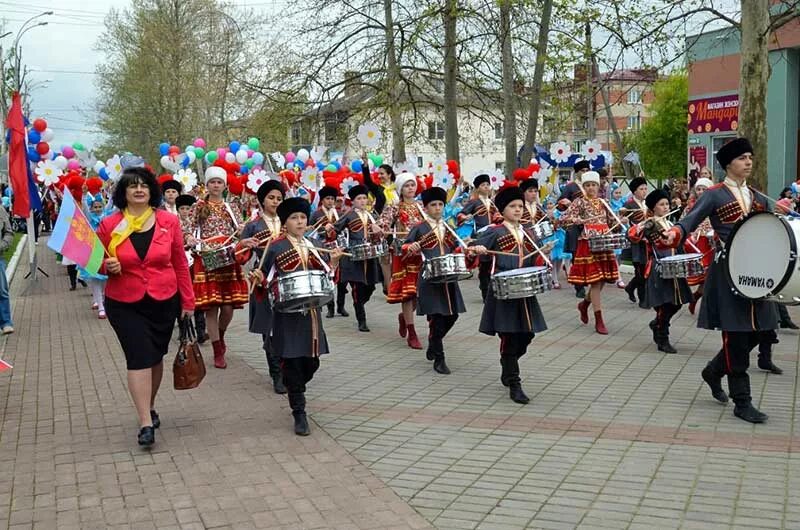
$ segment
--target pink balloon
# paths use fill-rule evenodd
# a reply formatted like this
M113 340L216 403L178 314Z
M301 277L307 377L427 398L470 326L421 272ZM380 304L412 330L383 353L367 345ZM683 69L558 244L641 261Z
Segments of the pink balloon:
M62 149L62 153L67 159L72 158L75 156L75 152L73 148L70 146L64 146Z
M70 170L76 170L74 171L80 170L80 162L76 160L70 160L68 163L67 168Z
M295 153L294 153L290 151L285 154L285 161L288 163L290 163L294 161L295 159Z
M249 158L252 157L255 152L254 150L250 149L248 149L247 152Z
M196 138L193 143L194 147L203 148L205 148L206 144L205 140L201 138Z
M227 149L225 148L217 148L216 152L217 152L219 158L225 158L225 154L227 153Z

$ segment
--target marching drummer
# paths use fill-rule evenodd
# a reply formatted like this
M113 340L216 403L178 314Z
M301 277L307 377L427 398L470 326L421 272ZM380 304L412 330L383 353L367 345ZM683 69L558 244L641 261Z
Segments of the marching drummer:
M263 256L264 249L269 247L274 240L281 235L282 224L276 210L285 197L282 183L276 180L268 180L259 187L256 194L260 208L259 216L246 224L242 232L242 238L239 242L240 249L237 256L241 264L249 261L252 253L260 261ZM261 334L262 338L262 346L265 351L269 373L273 383L274 393L283 394L287 392L281 376L280 359L273 346L271 337L273 314L265 291L256 288L250 295L249 306L249 332Z
M697 286L689 305L689 312L694 316L696 306L703 294L703 285L705 281L705 273L714 257L713 246L713 229L708 218L702 220L700 224L690 236L686 239L703 254L702 263L704 267L704 273L691 277L687 280L690 287ZM713 182L710 178L698 178L695 183L692 196L688 200L685 209L683 210L681 219L690 213L694 207L697 201L707 189L713 186Z
M339 281L350 283L359 332L366 332L371 331L367 325L365 306L375 290L375 285L381 283L382 279L381 269L377 258L373 258L357 261L347 258L343 258L339 274ZM362 185L356 185L347 192L353 206L351 210L334 223L327 225L326 230L330 233L340 234L347 229L350 246L373 242L380 242L383 238L383 233L373 216L366 209L368 197L368 189Z
M501 383L509 388L509 399L524 405L530 401L521 386L519 360L526 352L529 345L537 333L548 329L536 296L509 300L497 300L490 283L483 309L479 330L483 334L500 336ZM487 256L491 250L505 253L488 256L490 273L507 271L535 265L537 258L534 245L520 224L524 208L524 193L516 186L510 186L501 190L495 197L495 204L502 214L503 222L482 232L469 248L477 254Z
M613 248L593 252L590 248L588 240L593 237L606 235L619 225L604 200L598 197L600 176L597 172L589 171L582 175L582 186L585 196L576 197L570 204L559 220L562 225L580 228L576 250L568 276L568 282L577 287L588 287L589 291L584 299L577 305L581 322L587 324L589 320L588 312L590 305L594 306L595 332L605 335L609 333L604 323L602 312L602 291L605 283L616 283L619 278L618 266Z
M759 343L761 331L775 330L778 326L775 302L747 299L736 295L729 287L726 277L726 259L715 259L708 270L698 315L698 327L711 330L722 329L722 347L716 356L706 365L701 374L716 400L724 403L729 400L721 385L722 378L727 375L730 397L735 402L734 415L747 422L762 423L769 417L753 406L748 372L750 351ZM691 213L681 220L665 234L668 245L677 246L708 217L722 248L728 245L731 232L735 223L752 212L769 210L765 198L748 186L746 182L752 171L753 148L746 138L738 138L722 146L715 156L726 172L725 182L709 187L698 200Z
M280 356L283 383L288 391L288 398L294 421L294 430L297 435L305 436L310 434L305 408L306 402L305 396L306 386L319 368L319 356L330 352L323 327L320 308L312 308L303 312L273 312L272 341L275 351ZM261 267L251 272L252 279L263 288L268 284L265 275L274 270L276 277L295 272L315 270L329 272L331 267L335 268L342 253L341 249L330 250L329 254L321 252L313 242L304 237L310 213L310 205L304 198L297 197L284 200L276 209L286 234L274 240L266 251L265 258Z
M633 243L645 242L649 258L643 271L646 281L644 304L656 310L656 318L649 323L658 350L667 353L678 353L669 340L670 319L680 310L682 305L688 303L693 297L686 278L663 279L656 269L654 261L677 254L674 248L666 246L660 236L661 231L671 228L672 224L666 217L670 210L670 198L667 192L659 188L648 194L645 200L648 211L653 218L647 222L643 221L631 227L627 233ZM655 241L647 240L654 233ZM648 231L649 226L654 226L652 230Z
M490 177L486 174L480 174L474 178L473 185L476 197L466 204L456 217L458 226L470 220L474 223L474 229L476 234L482 231L489 225L502 219L501 213L490 198L491 190ZM490 278L490 260L484 257L480 259L479 272L479 283L482 299L485 300Z
M537 178L529 178L519 183L519 188L523 191L525 204L521 224L527 228L539 222L546 214L542 206L539 201L539 184Z
M418 279L417 296L417 314L427 316L429 327L428 348L426 354L426 359L434 361L433 367L436 372L442 374L451 374L450 370L446 364L443 340L458 318L459 314L467 311L457 282L431 283L420 274ZM460 243L446 226L443 217L444 206L447 200L447 192L439 187L432 187L422 192L422 199L427 219L410 230L402 249L403 254L422 254L426 260L457 252Z
M624 288L632 304L637 302L637 295L640 307L645 308L646 306L644 299L645 293L646 278L644 271L648 262L648 252L644 242L631 243L631 259L634 270L634 276ZM631 196L620 209L620 214L624 216L634 225L645 221L647 210L645 199L648 194L648 185L646 179L642 177L635 177L630 181L629 186Z
M317 210L312 213L310 223L312 227L320 227L316 230L329 248L336 246L336 236L335 232L327 233L325 229L326 225L336 223L340 216L336 208L336 201L339 194L337 188L330 186L323 186L319 192L319 206ZM345 300L347 292L347 284L339 279L339 270L337 268L335 281L337 286L335 307L333 299L327 306L327 311L326 318L333 318L335 308L342 317L350 316L345 307Z

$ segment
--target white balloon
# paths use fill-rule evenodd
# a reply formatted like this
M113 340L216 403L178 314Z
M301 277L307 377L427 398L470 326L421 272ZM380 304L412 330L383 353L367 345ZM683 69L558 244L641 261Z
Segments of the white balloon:
M236 161L240 164L243 164L247 161L249 157L247 151L243 149L241 149L236 153L235 157Z
M229 163L234 163L236 160L236 155L230 152L229 152L225 154L225 161Z
M99 173L100 170L105 167L105 163L104 163L101 161L97 161L94 166L94 168L95 172Z
M54 137L54 133L52 129L48 128L46 128L44 132L41 133L41 141L45 142L49 142L48 143L52 141Z
M178 167L171 159L170 156L166 155L161 157L160 162L161 166L168 171L177 171Z
M189 151L187 150L186 154L188 157L190 165L191 164L195 163L196 159L196 153L195 155L194 151Z
M195 148L192 144L186 146L185 151L186 153L193 152Z
M54 160L55 164L58 168L62 170L66 169L68 162L67 158L62 155L58 155Z
M297 153L296 158L302 162L304 163L309 159L310 155L309 151L303 148L301 148Z

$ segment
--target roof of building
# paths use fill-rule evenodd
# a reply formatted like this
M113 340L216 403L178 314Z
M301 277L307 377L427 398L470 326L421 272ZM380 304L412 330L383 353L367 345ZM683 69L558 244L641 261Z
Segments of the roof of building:
M602 80L619 81L646 82L655 82L658 78L658 70L653 68L642 68L640 69L629 69L617 70L600 74Z

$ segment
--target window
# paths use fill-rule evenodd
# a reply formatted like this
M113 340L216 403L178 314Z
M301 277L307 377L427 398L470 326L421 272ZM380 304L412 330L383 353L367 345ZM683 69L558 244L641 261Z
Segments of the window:
M301 128L299 124L292 126L291 133L291 139L293 144L299 144L301 140Z
M635 89L631 89L628 93L628 104L641 104L641 99L642 95L640 90Z
M428 121L428 140L443 140L445 137L445 126L443 122L437 121Z
M498 140L502 140L504 137L504 123L502 122L496 122L495 124L494 131L495 139Z
M337 140L337 135L339 132L339 124L334 120L326 120L325 125L325 141L330 143Z
M638 115L634 115L632 116L628 116L627 121L627 129L630 130L639 129L640 127L640 119Z
M423 158L422 156L418 156L417 159L417 166L418 168L422 168L423 166Z
M495 169L498 170L503 171L504 169L504 162L495 162Z

